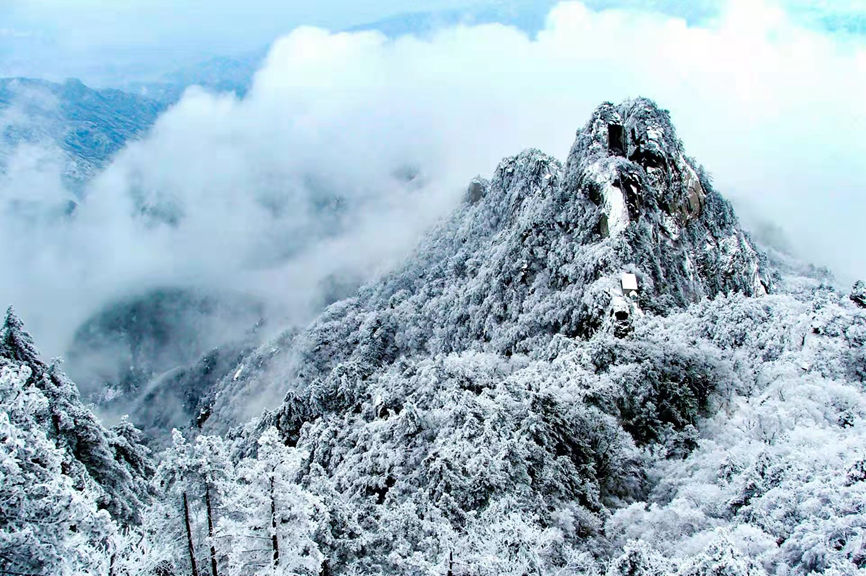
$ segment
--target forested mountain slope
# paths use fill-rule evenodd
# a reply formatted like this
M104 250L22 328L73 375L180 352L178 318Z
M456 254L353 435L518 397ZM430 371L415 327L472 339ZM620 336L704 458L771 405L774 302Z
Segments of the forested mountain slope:
M858 569L862 546L853 534L816 561L808 539L823 539L830 527L796 528L815 519L806 511L790 511L786 520L766 524L752 507L785 476L752 487L767 465L785 468L800 456L789 451L786 432L804 426L802 419L776 422L774 433L758 426L733 437L724 474L707 467L716 434L725 435L755 411L767 418L767 394L781 384L806 396L804 411L827 413L818 424L839 437L862 425L862 381L866 368L864 313L853 301L817 280L771 267L740 228L730 207L683 149L666 113L645 99L602 106L579 133L566 164L533 150L503 161L491 180L474 180L455 216L430 233L403 267L329 309L307 329L289 332L240 361L237 369L217 385L204 427L213 433L240 421L236 407L273 404L274 393L285 394L283 404L234 434L240 454L255 455L254 439L269 426L307 455L297 478L330 511L324 527L317 528L317 553L334 573L443 573L452 554L462 574L586 573L604 568L612 574L681 573L807 573L818 565ZM709 474L715 500L699 522L677 517L678 490L692 490L690 474ZM854 454L842 454L803 474L829 475L859 464ZM644 542L628 544L630 518L670 560ZM622 273L636 275L638 292L623 292ZM835 513L860 515L845 496ZM775 451L756 450L753 443L779 443ZM807 390L829 385L826 395L808 395Z
M199 392L201 411L159 456L139 526L113 511L127 531L93 523L84 539L99 562L70 555L76 573L148 574L377 574L670 576L861 574L866 566L866 443L866 292L861 284L845 295L794 262L766 258L742 230L732 210L677 138L667 113L646 99L600 106L578 134L566 164L533 149L503 161L490 180L475 179L452 217L430 232L401 267L330 307L306 328L289 330L220 369L224 376ZM13 316L4 331L4 387L35 390L29 369L54 382L56 371L40 364ZM109 495L139 505L146 491L116 487L99 479L105 459L86 457L79 468ZM16 430L37 430L40 442L54 439L38 408L26 409ZM111 459L134 483L140 475L131 460ZM94 424L75 429L110 434ZM59 452L73 441L58 435ZM81 531L62 530L68 543ZM56 537L37 533L34 543ZM66 474L52 467L51 479Z
M137 525L152 494L149 479L154 470L148 449L142 445L139 431L126 421L111 429L106 429L80 401L77 389L54 364L48 365L41 360L20 321L10 309L0 330L0 464L0 572L11 574L66 574L103 565L109 558L113 536L119 528Z
M866 371L866 319L855 294L850 298L782 263L771 267L740 228L732 211L679 143L667 114L645 99L616 106L603 104L579 133L566 165L533 150L503 161L491 180L474 180L454 216L430 233L403 267L329 308L306 329L289 331L245 358L214 389L211 406L201 417L207 432L223 431L243 420L237 409L283 403L230 435L244 469L260 450L255 440L279 434L301 457L295 478L316 505L296 536L316 543L292 560L298 570L353 574L566 574L605 571L609 574L806 574L831 568L853 574L864 558L858 497L862 456L843 447L856 445L866 412L861 382ZM811 435L836 442L839 448L819 459ZM838 477L837 495L820 511L826 478ZM232 571L237 545L211 554ZM623 272L636 275L638 291L623 290ZM275 541L297 541L277 522ZM779 516L773 514L781 490L787 494ZM226 498L225 517L240 514ZM182 550L170 562L183 566Z
M142 135L155 121L167 105L148 98L111 89L95 90L74 79L59 83L27 78L1 78L0 83L0 172L10 154L23 144L40 145L51 144L63 152L63 176L66 183L75 189L79 188L107 163L109 159L129 141Z
M219 387L213 409L216 428L232 422L231 407L243 403L244 390L270 382L284 382L290 390L297 388L302 412L296 418L288 404L277 418L288 435L319 408L314 398L302 398L318 390L324 398L342 397L335 390L346 371L361 379L401 357L474 350L505 356L519 354L536 355L556 335L585 339L599 332L626 333L633 318L647 312L663 314L677 307L729 292L760 296L773 285L764 261L739 227L729 204L714 190L698 165L687 158L667 114L645 99L619 105L603 104L578 134L566 165L533 149L503 161L490 181L478 179L470 185L464 203L449 220L431 232L404 266L380 281L362 289L357 297L333 305L304 332L285 335L274 344L265 346ZM637 294L625 298L621 286L622 273L635 273L639 287Z

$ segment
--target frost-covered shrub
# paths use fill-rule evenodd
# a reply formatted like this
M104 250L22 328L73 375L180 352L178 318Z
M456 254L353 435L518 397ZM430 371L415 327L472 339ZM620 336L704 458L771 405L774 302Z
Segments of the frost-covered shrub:
M728 528L728 542L742 554L759 562L768 572L778 574L855 573L866 564L864 530L862 469L866 399L861 381L852 378L851 358L859 355L857 339L849 337L864 322L864 314L832 293L811 291L765 298L762 307L778 322L755 334L731 340L735 348L726 350L740 365L739 374L746 379L720 412L700 424L701 436L694 451L683 461L661 460L652 474L660 479L648 504L635 504L614 513L605 530L617 540L640 536L667 554L683 558L694 557L719 528ZM739 307L752 308L752 302L727 302L733 316ZM721 322L708 327L716 334L731 333ZM739 351L752 340L757 352L745 356ZM764 361L761 352L772 342L772 361Z

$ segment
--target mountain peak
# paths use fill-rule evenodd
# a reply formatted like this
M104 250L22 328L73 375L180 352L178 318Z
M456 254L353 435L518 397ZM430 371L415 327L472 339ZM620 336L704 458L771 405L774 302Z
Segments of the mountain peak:
M730 205L715 191L700 165L687 156L668 112L645 97L618 104L605 103L599 106L583 129L579 130L565 168L564 186L572 195L588 198L597 209L596 230L601 238L610 238L620 259L637 267L638 276L646 276L644 285L650 284L656 294L679 305L724 292L737 291L751 295L767 293L772 284L764 260L741 229Z
M281 430L292 436L304 421L325 409L334 410L346 393L339 391L347 365L361 379L403 358L468 351L491 353L504 356L541 354L555 337L587 339L600 332L626 337L635 318L647 312L663 315L706 298L733 292L760 296L771 286L766 264L738 223L729 204L714 189L699 167L686 156L668 115L649 100L637 99L618 105L603 103L578 135L566 164L534 148L502 161L489 181L478 177L469 184L464 201L449 219L430 231L404 265L361 290L356 297L334 304L305 330L288 334L245 359L239 377L226 378L218 385L209 426L221 427L238 419L232 415L233 406L245 405L244 397L263 382L295 391L276 417Z
M570 153L566 169L566 185L573 190L585 189L592 201L602 209L603 215L598 229L603 236L618 235L631 222L638 221L644 214L656 214L668 235L675 236L691 221L699 217L705 205L708 193L702 181L701 168L687 158L668 113L646 98L638 98L616 106L607 102L598 107L585 127L580 130Z

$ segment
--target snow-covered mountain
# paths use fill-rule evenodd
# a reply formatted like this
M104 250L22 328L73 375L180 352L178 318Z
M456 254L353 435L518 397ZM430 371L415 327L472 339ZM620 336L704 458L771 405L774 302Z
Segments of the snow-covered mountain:
M726 293L765 294L773 284L765 262L739 227L728 203L715 192L700 167L686 157L666 113L647 100L638 100L618 106L602 105L579 133L566 164L533 149L502 162L491 180L477 179L467 189L465 202L450 219L431 233L402 268L328 309L316 323L296 335L286 333L276 345L266 345L217 391L213 411L216 429L238 422L230 415L249 389L261 389L263 383L294 387L307 396L312 385L337 386L332 380L347 365L365 377L401 358L472 350L505 356L536 353L557 336L586 339L599 332L626 334L634 318L646 313L665 314L678 307ZM626 297L621 286L623 274L635 274L639 290ZM309 415L292 425L284 421L292 416L285 412L283 426L296 429Z
M0 459L0 571L7 573L72 574L97 564L96 557L108 559L118 527L139 524L144 506L150 501L152 490L149 480L154 471L149 449L142 444L141 433L126 420L111 429L106 429L80 400L76 386L68 380L57 365L43 363L17 315L10 309L0 330L0 440L3 449Z
M107 469L51 428L42 414L48 379L74 399L74 388L57 370L40 363L14 315L7 319L2 350L3 405L13 421L7 439L35 433L38 441L3 441L4 474L41 474L69 498L83 498L87 530L69 522L44 531L30 518L0 525L0 568L5 570L127 574L455 574L758 575L859 574L866 563L866 454L863 450L866 424L866 291L860 283L847 295L828 285L823 275L755 245L703 170L685 151L666 112L647 99L601 105L580 131L565 163L534 149L504 160L490 179L472 180L457 211L428 234L402 266L332 305L307 327L287 330L266 344L219 357L219 370L204 362L166 380L140 416L146 429L159 426L162 406L185 400L187 425L160 454L148 489L135 487L151 465L135 440ZM22 528L34 542L62 552L5 560ZM70 462L72 474L58 463L31 472L26 445ZM97 446L118 442L75 400L68 400L88 427L109 439ZM84 541L92 547L63 564L58 558ZM6 502L25 481L0 488ZM123 502L142 512L139 516L124 513ZM113 473L130 479L115 486Z
M94 90L77 80L69 80L64 83L22 78L0 78L0 173L9 154L22 144L54 146L63 153L63 176L67 184L76 189L93 176L118 151L129 141L143 134L165 108L164 103L112 89Z
M78 384L85 398L97 404L103 413L128 413L152 438L169 440L171 428L186 426L201 410L200 402L218 380L235 368L239 356L253 347L256 342L255 333L263 321L263 311L260 304L251 299L229 294L176 288L163 288L152 290L109 304L78 328L66 355L66 370Z
M741 230L733 213L697 164L685 154L666 113L645 99L617 105L603 104L580 132L565 165L535 150L504 160L491 180L474 180L454 217L430 233L403 267L327 310L307 329L289 332L240 361L237 369L217 386L204 430L212 433L244 420L237 407L266 407L284 393L283 405L266 411L257 424L237 431L240 453L255 453L253 439L270 428L307 455L298 480L322 501L331 515L316 543L330 570L340 573L462 573L467 574L584 573L602 569L610 573L805 573L824 565L856 570L863 545L856 535L861 516L849 506L861 489L859 481L838 484L839 500L819 513L793 502L814 497L823 478L857 469L859 456L841 448L805 469L792 450L809 447L800 436L812 424L822 433L841 439L866 416L860 383L866 370L866 318L855 302L817 281L770 265ZM797 395L804 417L765 423L786 393ZM785 518L769 523L760 511L777 504L775 488L792 490ZM712 496L682 507L701 482L710 482ZM623 293L623 273L636 276L637 292ZM822 545L840 526L849 526L837 545ZM826 387L826 395L811 396L814 387ZM717 446L714 434L731 442Z

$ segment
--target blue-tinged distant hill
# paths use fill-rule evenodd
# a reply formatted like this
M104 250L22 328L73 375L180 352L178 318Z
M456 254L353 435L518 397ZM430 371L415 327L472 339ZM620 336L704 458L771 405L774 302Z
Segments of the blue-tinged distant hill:
M498 23L515 27L530 34L534 34L543 28L549 10L558 2L554 0L542 0L535 2L492 2L478 4L468 8L445 10L412 12L402 13L372 22L366 23L351 27L347 31L376 30L392 38L408 35L427 35L441 28L458 25L473 25Z
M129 83L122 86L124 90L156 100L168 105L177 101L188 87L195 85L214 92L233 93L240 97L244 96L250 88L254 75L267 53L266 47L259 50L238 56L216 56L205 61L178 69L162 76L154 81Z
M349 31L366 30L377 30L390 37L397 37L405 35L427 35L441 28L457 25L476 25L496 23L514 27L532 36L544 29L548 13L560 0L493 0L458 9L431 11L407 12L350 28ZM633 9L657 12L671 16L678 16L691 23L703 22L717 15L719 7L717 2L708 0L672 0L664 3L654 0L583 0L584 6L594 11L613 9Z
M157 100L113 89L93 90L77 80L55 83L43 80L19 78L0 79L0 171L4 168L8 157L19 144L54 144L64 153L64 180L75 189L87 180L130 140L142 136L168 104Z
M456 25L474 25L496 23L513 26L533 36L544 28L548 12L562 0L486 0L462 7L448 10L406 12L349 28L350 31L363 30L377 30L390 37L397 37L409 34L426 35L444 27ZM781 0L780 5L796 23L815 30L859 36L866 34L866 11L862 2L815 2L811 0ZM580 0L587 8L594 11L613 10L634 10L650 12L683 19L691 25L700 25L710 23L721 15L725 3L715 0Z

